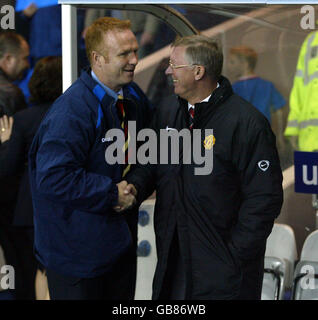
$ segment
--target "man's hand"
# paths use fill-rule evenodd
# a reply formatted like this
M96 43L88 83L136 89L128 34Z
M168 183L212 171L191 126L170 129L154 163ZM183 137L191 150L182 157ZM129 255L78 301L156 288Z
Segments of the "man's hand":
M125 189L124 192L124 194L128 194L127 195L131 193L135 198L137 195L137 191L134 185L132 184L128 184Z
M26 7L23 11L23 13L26 17L31 18L35 13L38 9L35 3L32 3Z
M5 115L1 118L0 119L0 137L1 143L3 143L8 140L9 140L11 135L13 123L13 119L12 117L8 117Z
M134 186L130 184L128 185L127 181L124 180L117 184L118 190L118 204L113 209L117 212L121 212L130 208L136 203L136 198L134 197L138 194Z

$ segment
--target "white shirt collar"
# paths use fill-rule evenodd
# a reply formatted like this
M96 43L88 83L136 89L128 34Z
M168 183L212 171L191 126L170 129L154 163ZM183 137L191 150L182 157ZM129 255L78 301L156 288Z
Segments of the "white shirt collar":
M210 95L198 103L207 102L208 102L213 92L210 94ZM195 108L195 106L190 104L188 101L188 110L192 109L190 108ZM214 90L218 88L220 86L218 82L217 85L215 89Z

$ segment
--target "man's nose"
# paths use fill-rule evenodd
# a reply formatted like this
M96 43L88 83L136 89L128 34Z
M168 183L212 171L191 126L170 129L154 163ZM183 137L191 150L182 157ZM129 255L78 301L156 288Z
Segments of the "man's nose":
M172 69L170 65L169 65L165 71L165 74L168 75L172 74Z
M130 56L129 63L129 64L136 65L137 65L138 61L138 54L134 52L132 52Z

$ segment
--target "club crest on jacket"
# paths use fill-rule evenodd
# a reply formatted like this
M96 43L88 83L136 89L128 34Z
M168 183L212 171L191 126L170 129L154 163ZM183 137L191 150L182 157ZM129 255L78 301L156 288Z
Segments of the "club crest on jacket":
M204 141L204 148L210 150L213 146L215 143L215 137L212 135L210 135L206 137Z

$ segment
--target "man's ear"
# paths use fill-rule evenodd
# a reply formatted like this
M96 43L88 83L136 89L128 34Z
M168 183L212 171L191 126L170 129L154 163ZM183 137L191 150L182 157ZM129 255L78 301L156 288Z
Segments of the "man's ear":
M101 67L101 62L102 60L100 59L104 59L104 60L107 64L108 60L108 57L103 55L102 55L96 51L92 51L91 54L91 58L92 64L97 66L100 67Z
M91 54L91 59L92 65L94 65L100 67L101 65L100 59L101 57L99 53L95 51L92 51Z
M11 64L14 59L14 55L10 53L5 53L3 58L5 59L5 62Z
M205 67L200 65L196 65L198 66L195 66L195 80L201 80L205 74Z

